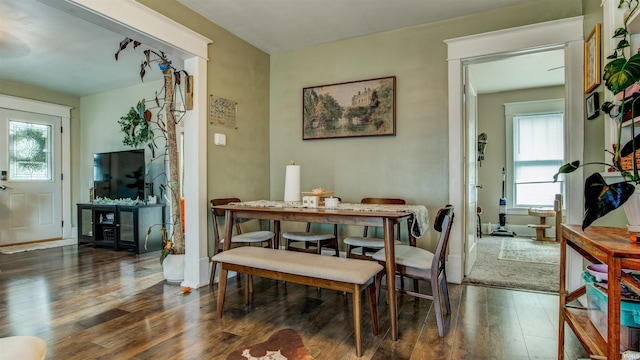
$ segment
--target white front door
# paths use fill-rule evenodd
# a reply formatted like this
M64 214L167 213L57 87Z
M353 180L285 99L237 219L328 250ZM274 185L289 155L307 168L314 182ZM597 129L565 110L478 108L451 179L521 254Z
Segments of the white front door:
M465 94L464 98L466 131L466 149L465 153L466 159L466 172L465 177L466 191L465 228L465 276L468 276L477 259L477 173L478 146L477 129L477 94L469 78L468 67L465 67Z
M61 137L61 119L58 117L0 108L0 181L0 245L12 244L51 239L62 239L62 224Z

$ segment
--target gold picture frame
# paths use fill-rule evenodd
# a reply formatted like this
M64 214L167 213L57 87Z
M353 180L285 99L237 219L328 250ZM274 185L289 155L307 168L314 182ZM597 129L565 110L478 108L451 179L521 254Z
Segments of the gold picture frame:
M585 40L584 45L584 92L587 94L594 90L601 82L601 63L600 59L601 45L601 24L597 23L594 27Z

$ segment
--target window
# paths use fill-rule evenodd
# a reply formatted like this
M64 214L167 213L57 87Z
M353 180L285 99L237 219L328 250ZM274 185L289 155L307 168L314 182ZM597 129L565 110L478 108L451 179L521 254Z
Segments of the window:
M51 137L51 126L39 124L14 121L10 121L9 127L10 140L9 144L10 180L52 180Z
M553 101L531 102L506 105L507 121L507 137L512 136L508 141L507 152L508 182L508 200L511 208L527 208L535 206L553 206L555 194L563 194L564 185L561 179L557 182L553 183L553 176L564 162L564 102L560 100Z

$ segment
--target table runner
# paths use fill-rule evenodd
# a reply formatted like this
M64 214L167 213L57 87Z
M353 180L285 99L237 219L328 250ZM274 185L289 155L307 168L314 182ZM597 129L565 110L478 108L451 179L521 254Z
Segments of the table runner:
M327 208L320 205L320 209L361 211L380 212L409 212L412 216L412 223L411 232L413 236L417 238L422 236L428 228L428 212L425 206L421 205L400 205L382 204L340 203L337 208ZM261 207L280 208L304 208L301 202L291 202L263 200L232 203L228 205L241 206Z

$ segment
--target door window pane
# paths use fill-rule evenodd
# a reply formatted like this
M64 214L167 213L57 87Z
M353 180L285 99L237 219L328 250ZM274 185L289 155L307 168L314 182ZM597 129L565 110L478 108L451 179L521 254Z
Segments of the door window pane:
M9 176L10 180L18 180L22 181L35 180L52 180L52 127L48 125L15 121L9 121Z

